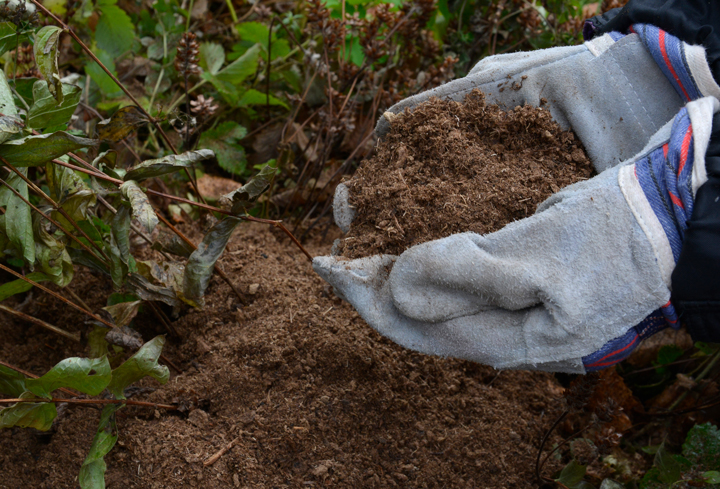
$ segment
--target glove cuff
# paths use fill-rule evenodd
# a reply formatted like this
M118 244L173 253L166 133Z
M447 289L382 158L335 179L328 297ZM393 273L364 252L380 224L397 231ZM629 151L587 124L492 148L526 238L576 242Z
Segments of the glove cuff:
M618 184L632 212L651 244L663 279L669 288L671 284L671 276L680 254L688 219L692 213L695 195L699 187L708 180L705 165L705 156L712 128L713 113L720 109L720 102L711 96L690 103L678 113L672 124L669 140L647 152L633 164L622 167L618 174Z

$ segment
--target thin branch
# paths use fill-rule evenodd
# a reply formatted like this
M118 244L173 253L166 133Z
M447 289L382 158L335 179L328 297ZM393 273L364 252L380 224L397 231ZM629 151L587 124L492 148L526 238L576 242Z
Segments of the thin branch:
M53 291L26 277L6 266L0 263L0 269L4 270L9 273L46 292L79 311L109 327L110 328L115 328L115 325L112 324L98 316Z
M536 462L535 472L536 478L538 483L541 484L543 479L540 472L541 468L541 458L542 452L546 443L548 439L551 434L560 423L569 414L569 410L566 409L555 421L551 427L547 431L544 435L541 442L538 452Z
M15 316L51 331L57 334L77 342L81 342L81 338L79 333L74 334L34 317L11 308L4 305L0 305L0 311L2 311Z
M67 31L70 35L80 46L103 70L130 99L136 106L148 119L158 131L165 142L174 154L179 154L167 135L159 123L149 112L145 110L137 99L133 95L99 59L85 43L72 31L68 25L44 6L37 0L31 0L35 5L47 15L54 19L63 29ZM188 169L184 168L186 174L193 185L195 191L200 199L204 200Z
M198 207L218 213L248 221L258 222L272 225L281 229L300 249L308 258L312 262L312 257L289 230L279 221L257 218L247 215L236 215L229 211L216 207L200 203L187 199L156 191L151 189L147 189L147 193L166 198ZM54 163L82 172L100 179L119 184L125 183L124 182L93 170L83 168L56 160L53 160ZM158 217L174 232L190 246L194 249L198 248L174 226L167 221L160 213L157 213Z
M153 301L146 301L150 308L153 312L157 319L161 322L168 332L179 338L181 337L175 328L171 324L167 319L162 312Z
M313 258L297 239L282 223L282 221L264 219L258 218L251 216L235 216L244 220L263 223L272 225L282 230L306 256L311 263L313 260Z
M177 410L178 406L141 401L109 399L76 399L54 398L49 399L43 398L24 399L17 398L13 399L0 399L0 404L33 403L62 403L84 405L107 405L112 404L119 405L138 406L154 408L159 408L169 410Z
M100 262L104 262L92 250L75 236L67 230L56 221L48 215L31 203L15 189L0 177L0 184L5 185L10 190L26 204L43 217L49 221L67 235L70 239L74 241L87 251Z
M25 181L32 190L46 200L79 231L82 236L88 240L88 242L92 244L109 263L110 259L107 255L79 226L75 221L60 205L51 198L39 187L33 182L26 177L23 173L18 170L4 158L0 156L0 161L12 171ZM60 228L65 231L61 226Z
M36 379L40 377L36 375L0 360L0 365L4 366L10 369L18 372L30 378ZM77 396L82 394L77 393L69 389L60 387L57 390L65 393L72 396Z

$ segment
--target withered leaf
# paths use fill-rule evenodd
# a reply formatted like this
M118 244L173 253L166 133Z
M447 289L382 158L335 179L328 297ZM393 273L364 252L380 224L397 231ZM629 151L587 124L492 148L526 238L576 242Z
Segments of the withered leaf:
M147 117L137 106L131 105L122 108L115 112L111 118L102 121L97 124L98 135L99 139L116 142L128 137L131 133L150 121Z

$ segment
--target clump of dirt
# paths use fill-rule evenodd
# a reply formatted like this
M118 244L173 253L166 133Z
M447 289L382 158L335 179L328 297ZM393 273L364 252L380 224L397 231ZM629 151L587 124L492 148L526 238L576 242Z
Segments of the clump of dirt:
M592 176L593 168L580 142L571 131L563 131L552 119L549 110L526 105L506 113L496 105L487 104L483 93L476 89L466 96L464 103L434 98L393 119L390 130L380 143L374 156L363 163L355 175L347 184L350 190L350 203L357 209L357 215L339 250L341 255L351 259L380 253L397 254L416 244L466 231L484 234L498 230L508 223L531 215L542 201L563 187Z
M162 387L151 378L139 382L131 399L180 406L180 412L128 406L118 412L119 442L106 458L108 488L159 488L190 489L337 487L389 488L478 487L533 489L535 460L540 439L564 407L561 388L552 375L538 372L500 371L471 362L433 357L406 350L377 334L315 274L304 256L285 238L268 227L254 223L237 230L219 264L248 299L244 307L226 284L214 277L207 292L205 310L187 310L172 322L180 337L168 335L164 355L183 371L171 370L170 382ZM94 436L100 415L98 408L67 405L48 434L26 429L0 429L0 488L77 488L77 474ZM66 356L86 356L84 343L75 343L2 313L0 324L0 360L40 375ZM85 317L37 289L23 310L73 332L90 330ZM112 291L110 279L82 270L69 287L97 312ZM146 341L166 332L147 307L132 323ZM323 243L317 235L306 244L312 255L327 255L338 230ZM547 475L562 466L553 458L545 469ZM189 224L180 226L193 239L200 237ZM553 434L549 446L562 439Z

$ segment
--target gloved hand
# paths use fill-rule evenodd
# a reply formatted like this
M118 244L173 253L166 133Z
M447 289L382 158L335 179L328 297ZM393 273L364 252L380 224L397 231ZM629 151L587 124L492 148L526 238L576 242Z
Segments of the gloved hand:
M493 56L484 59L477 63L467 76L404 100L390 108L388 112L398 114L434 97L462 102L467 94L477 87L485 94L488 103L495 103L507 110L526 104L549 109L554 120L565 130L572 128L582 142L598 173L632 157L642 150L649 138L674 116L686 102L706 96L720 97L720 87L715 83L706 60L704 47L687 44L653 26L638 24L632 27L639 34L626 36L616 32L605 34L581 45ZM376 134L381 138L389 128L389 121L382 116L376 127Z
M691 46L651 25L637 24L632 27L637 34L626 36L617 32L607 33L581 45L493 56L481 60L467 76L401 101L386 112L399 114L433 97L462 101L476 87L485 93L487 102L498 104L506 110L525 104L547 108L557 123L564 129L572 128L580 139L598 174L636 155L653 135L689 101L710 95L720 99L720 88L713 78L702 46ZM348 202L349 195L345 184L337 187L333 206L335 221L344 232L348 231L355 214ZM378 122L375 133L381 138L388 130L390 122L384 115Z
M720 107L716 98L708 97L690 103L651 138L643 151L625 164L615 166L592 179L565 188L540 205L535 215L511 224L487 236L465 233L418 245L398 256L382 255L355 260L320 256L313 261L313 268L359 311L362 317L376 330L405 347L430 354L458 357L502 368L526 368L580 373L604 366L623 355L644 332L631 327L669 304L671 275L680 250L686 221L692 211L694 192L707 180L704 157L711 131L713 115ZM672 310L665 311L672 322Z

